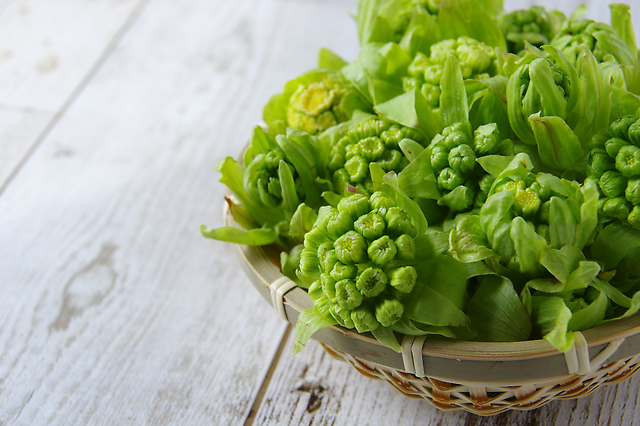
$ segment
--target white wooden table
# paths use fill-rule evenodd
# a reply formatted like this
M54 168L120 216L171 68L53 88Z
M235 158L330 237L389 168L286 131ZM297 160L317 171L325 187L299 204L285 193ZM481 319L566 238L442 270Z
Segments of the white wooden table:
M237 155L261 116L262 105L290 79L315 66L316 50L326 46L351 61L359 49L350 13L356 10L356 0L0 0L0 425L210 425L377 425L408 424L475 425L495 424L560 425L640 424L640 375L621 385L606 387L581 400L554 402L536 411L483 418L461 412L440 412L428 403L406 399L385 383L368 380L347 365L331 359L314 341L296 358L292 358L289 328L258 295L244 277L229 246L201 238L198 225L221 226L224 188L214 167L219 158ZM590 16L608 20L607 6L591 0ZM542 3L569 12L578 1L549 0ZM636 29L640 29L640 1L632 0ZM506 1L508 9L531 3Z

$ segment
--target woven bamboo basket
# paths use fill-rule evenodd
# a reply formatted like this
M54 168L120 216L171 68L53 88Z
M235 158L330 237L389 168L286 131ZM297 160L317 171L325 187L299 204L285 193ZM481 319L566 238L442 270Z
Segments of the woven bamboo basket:
M380 344L370 333L362 334L337 326L324 328L314 334L313 339L319 341L326 351L335 358L349 363L358 371L368 377L385 381L409 398L427 400L441 410L463 410L480 415L493 415L509 410L531 410L557 399L570 399L588 395L602 384L614 384L628 379L640 369L640 313L630 317L605 324L575 335L576 343L568 353L560 353L544 340L504 343L466 342L431 340L420 337L406 336L402 341L402 353L398 353ZM282 319L295 324L300 312L314 304L306 292L283 275L262 248L236 245L237 256L248 278L261 295L272 305ZM230 226L237 226L228 210L225 207L225 223Z

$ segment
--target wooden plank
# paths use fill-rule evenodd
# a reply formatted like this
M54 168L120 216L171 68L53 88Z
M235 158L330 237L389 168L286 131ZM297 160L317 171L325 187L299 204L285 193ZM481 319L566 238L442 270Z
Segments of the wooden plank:
M17 0L10 3L0 17L0 81L6 82L0 88L0 105L13 107L31 108L40 111L56 112L67 100L103 53L106 48L142 0L107 1L59 0L54 2L43 0Z
M292 77L289 64L296 63L300 71L314 67L317 44L304 37L312 31L314 41L324 35L328 45L343 54L355 51L356 44L344 44L342 31L326 30L327 15L336 14L336 7L278 2L203 0L184 2L153 0L82 93L76 99L0 197L0 331L0 425L51 424L243 424L283 336L285 325L244 279L228 246L201 238L197 225L221 226L224 187L217 182L216 161L226 155L237 155L260 117L262 105ZM293 58L303 47L315 50ZM294 50L282 41L295 40Z
M73 95L84 83L110 44L143 0L126 0L122 2L65 0L53 2L41 0L5 0L0 2L0 79L3 83L0 87L0 129L2 156L0 163L0 192L22 162L35 147L43 134Z
M32 111L28 110L18 110L4 109L0 107L0 151L2 154L0 157L0 193L2 188L19 164L28 154L33 145L45 130L47 126L55 116L52 113ZM57 155L66 155L62 149Z

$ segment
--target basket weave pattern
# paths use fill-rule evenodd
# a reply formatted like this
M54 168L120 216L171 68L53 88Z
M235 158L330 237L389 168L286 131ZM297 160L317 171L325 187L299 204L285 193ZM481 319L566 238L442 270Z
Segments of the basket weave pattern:
M615 384L628 379L640 369L640 354L626 359L607 364L586 375L571 374L550 381L519 386L491 386L491 385L451 383L430 377L420 377L388 367L372 363L334 349L321 343L324 349L334 358L349 363L359 372L367 377L384 381L390 384L408 398L427 400L439 409L451 411L461 409L479 415L494 415L509 410L532 410L556 399L572 399L588 395L602 384Z

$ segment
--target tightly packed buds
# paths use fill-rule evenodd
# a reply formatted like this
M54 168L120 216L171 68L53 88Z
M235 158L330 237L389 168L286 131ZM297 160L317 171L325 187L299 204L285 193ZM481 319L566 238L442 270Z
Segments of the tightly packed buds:
M518 10L506 15L502 18L500 23L507 42L508 50L511 53L517 54L525 49L525 40L529 43L538 47L549 43L554 36L559 27L565 19L562 13L555 11L548 12L542 6L534 6L527 10Z
M347 328L356 328L359 332L372 331L381 326L388 327L400 320L403 314L402 299L414 289L418 277L416 270L410 263L414 259L416 230L405 211L398 207L390 197L381 192L375 192L370 197L360 194L354 194L342 199L335 208L330 206L322 207L314 228L306 235L301 258L299 274L315 280L308 291L314 302L323 308L341 325Z
M513 154L512 142L507 139L501 141L497 125L493 123L481 126L473 132L473 136L471 136L468 125L460 123L445 128L441 134L435 137L430 146L431 152L430 162L435 174L438 187L445 195L442 203L457 211L463 211L477 206L481 206L486 198L490 185L481 186L480 183L484 178L491 179L476 161L478 157L497 154L508 155ZM455 203L448 203L446 195L451 193L464 186L464 197L456 199Z
M419 143L424 143L424 137L417 131L411 128L389 123L378 119L369 119L352 127L331 149L328 167L333 173L333 183L338 194L345 195L349 193L349 186L356 188L364 194L371 194L373 188L368 165L373 162L378 163L385 172L392 171L399 172L409 163L399 148L399 142L407 138Z
M290 99L287 111L287 121L289 126L313 134L324 130L341 122L346 121L348 117L339 105L342 98L345 94L346 90L342 83L335 79L327 76L323 81L311 83L308 86L300 85Z
M607 133L596 134L588 146L592 148L587 158L587 175L597 181L600 193L599 208L599 213L610 220L619 219L624 223L640 230L640 175L640 120L633 116L624 116L611 124ZM612 136L607 139L608 135Z
M419 51L408 68L409 77L403 78L403 85L405 92L414 89L421 90L431 108L439 108L440 91L440 83L448 56L453 55L458 58L463 78L468 79L482 79L497 75L497 68L496 55L494 49L470 37L462 36L457 39L445 40L432 45L430 57Z

